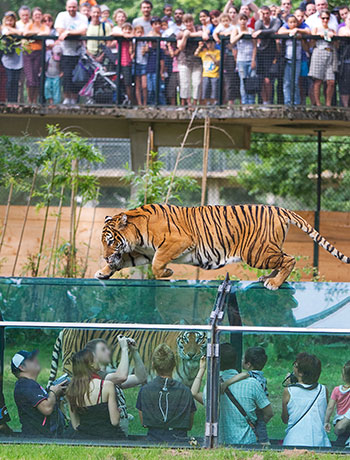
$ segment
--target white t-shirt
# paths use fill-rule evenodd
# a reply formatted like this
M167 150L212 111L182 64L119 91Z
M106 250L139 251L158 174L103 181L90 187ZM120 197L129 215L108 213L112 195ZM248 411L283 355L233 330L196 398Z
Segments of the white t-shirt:
M305 19L305 23L312 29L316 27L320 27L322 24L322 22L320 18L320 14L321 13L317 12ZM336 18L333 14L330 14L330 19L328 23L328 27L336 32L338 29L338 22Z
M151 17L149 21L145 21L143 17L137 17L139 18L135 18L132 23L133 27L140 25L143 26L145 36L149 36L149 34L152 30L151 21Z
M54 25L55 29L73 30L77 30L83 28L87 29L88 25L88 20L86 16L81 14L82 13L77 12L73 18L67 11L63 11L58 14ZM81 41L77 40L63 40L62 45L63 55L71 56L75 56L79 55L79 49L81 45Z
M230 24L229 27L226 28L222 25L224 24L220 24L215 28L213 33L216 33L220 35L224 30L225 32L225 34L229 32L231 33L237 26Z
M184 24L178 25L175 23L169 27L164 32L162 35L164 37L169 37L172 35L173 35L177 36L179 32L185 30L186 28Z

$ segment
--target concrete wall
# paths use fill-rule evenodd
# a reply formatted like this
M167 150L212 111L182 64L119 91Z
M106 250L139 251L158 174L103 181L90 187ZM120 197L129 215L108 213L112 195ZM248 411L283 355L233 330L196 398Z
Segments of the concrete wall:
M25 206L12 206L10 210L8 229L5 236L4 245L0 254L0 276L11 276L25 210ZM333 244L346 255L350 255L350 213L332 212L321 212L321 233ZM43 223L44 209L37 212L35 208L31 208L20 255L15 275L24 275L24 266L28 261L28 257L38 253ZM115 214L119 210L108 208L97 208L87 273L86 277L92 277L102 262L101 252L100 235L105 216ZM299 261L297 266L301 267L312 263L313 257L313 242L309 237L299 230L292 226L285 245L285 251L290 254L308 257ZM350 281L350 265L343 264L320 248L320 272L326 281ZM78 247L78 257L80 264L84 263L87 249L86 245L88 241L92 224L93 208L83 208L81 215L77 237ZM200 271L200 279L215 279L229 271L230 275L234 275L242 279L255 279L257 275L247 270L243 270L241 265L236 264L217 271ZM52 243L57 209L51 207L46 235L44 256L41 266L41 271L45 268ZM173 265L175 279L194 279L196 275L196 269L190 266L180 265ZM69 208L63 208L61 228L61 240L69 240ZM312 225L314 221L314 212L300 212ZM5 206L0 206L0 229L4 221ZM129 273L120 272L120 276L130 276ZM140 273L133 273L131 277L139 277ZM302 279L306 280L311 278L304 274ZM27 276L30 276L30 272L26 272Z

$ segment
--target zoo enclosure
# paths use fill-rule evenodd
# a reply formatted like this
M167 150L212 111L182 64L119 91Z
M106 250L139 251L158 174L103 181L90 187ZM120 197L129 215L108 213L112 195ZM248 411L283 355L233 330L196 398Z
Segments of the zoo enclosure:
M288 283L276 292L267 291L258 283L236 282L181 282L137 281L125 280L102 282L91 280L71 280L0 278L0 293L2 345L6 336L5 355L4 392L12 417L16 420L15 407L12 403L13 381L9 375L9 361L19 345L29 349L35 345L40 331L41 354L50 353L45 338L62 329L94 330L96 334L116 330L128 332L142 330L146 334L156 335L161 331L201 331L207 334L208 342L207 353L208 357L206 419L203 413L198 413L199 424L193 434L201 444L204 435L206 447L215 447L218 443L219 366L219 343L231 342L237 352L237 369L240 371L242 348L263 343L270 357L270 366L265 373L269 381L280 369L281 359L285 366L290 366L296 354L306 349L312 353L315 344L319 344L318 353L323 350L321 358L328 371L321 376L321 381L329 386L334 385L334 374L330 375L329 366L334 364L339 374L347 347L347 340L350 330L342 326L349 322L350 283ZM271 399L276 409L284 374L270 386ZM271 428L272 448L280 446L276 439L283 437L283 430L277 420ZM130 445L149 445L140 431L131 430ZM344 349L338 359L334 359L335 345ZM147 342L147 337L139 343L141 351ZM2 438L3 442L19 442L15 439ZM280 355L272 356L272 344ZM69 439L47 441L70 443ZM35 439L30 442L45 442L45 439ZM127 440L117 444L128 445ZM90 445L93 440L86 440Z
M227 205L246 203L263 203L285 207L298 211L307 211L304 215L310 223L317 226L319 211L327 211L323 218L325 236L336 242L344 253L348 252L348 212L350 208L350 161L348 153L350 144L347 138L337 137L321 137L322 133L317 133L313 136L271 135L253 133L250 150L209 149L208 164L206 203ZM125 181L127 173L126 164L132 167L129 141L121 139L101 139L87 139L103 155L104 163L81 163L80 169L89 168L91 174L98 179L99 197L83 205L80 228L78 232L80 256L84 259L90 230L93 226L93 241L99 241L101 223L104 216L113 213L115 209L127 208L132 198L132 186ZM23 267L28 266L28 254L36 255L40 244L37 239L41 231L43 214L36 215L33 207L30 213L30 226L36 230L27 234L28 244L20 255L19 263L14 273L12 271L19 233L10 230L21 227L30 186L30 178L24 178L25 189L14 186L9 217L9 227L4 237L4 243L0 253L3 267L2 274L8 275L26 273ZM200 204L200 188L203 176L203 149L194 147L185 147L181 154L176 173L178 177L189 177L195 185L191 191L179 191L180 200L172 199L170 203L191 206ZM173 171L180 149L159 147L157 159L162 162L160 176L169 176ZM51 200L49 217L50 221L45 246L52 244L56 215L58 211L60 187L57 187ZM298 241L291 251L296 255L307 254L311 263L317 266L317 247L314 254L307 248L308 238ZM3 182L0 191L0 220L4 223L9 193L9 182ZM11 139L16 143L25 147L29 156L37 154L37 139L29 137ZM345 266L325 254L324 264L332 266L325 279L333 279L333 273L347 270ZM66 220L71 198L71 191L68 186L62 198L62 209ZM98 264L99 250L92 251L93 264L87 273L92 276ZM40 169L36 186L37 190L50 182L48 178L40 177ZM63 239L67 239L67 222L62 225ZM34 207L41 198L33 196L31 202ZM94 208L97 216L94 225L91 220ZM82 207L77 200L77 208ZM39 273L45 276L45 270ZM31 273L27 267L27 274Z

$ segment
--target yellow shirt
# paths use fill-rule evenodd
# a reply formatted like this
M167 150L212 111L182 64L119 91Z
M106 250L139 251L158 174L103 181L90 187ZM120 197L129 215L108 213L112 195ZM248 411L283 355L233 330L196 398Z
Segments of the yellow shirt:
M218 63L220 60L220 50L216 49L212 51L208 50L204 50L202 51L197 55L201 58L203 66L203 70L202 77L218 78L219 76L219 65L216 65L212 59L211 58L210 56L211 54Z
M111 25L108 23L104 23L105 25L105 35L103 32L103 27L101 22L99 25L94 25L90 24L88 27L86 35L89 36L110 36L111 32ZM87 49L91 54L95 56L99 54L99 45L102 44L106 44L106 41L88 40L87 41Z

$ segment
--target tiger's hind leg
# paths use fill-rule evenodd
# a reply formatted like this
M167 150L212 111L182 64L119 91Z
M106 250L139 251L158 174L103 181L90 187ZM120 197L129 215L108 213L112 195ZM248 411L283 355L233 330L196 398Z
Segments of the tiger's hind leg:
M273 290L277 290L283 283L288 277L292 271L294 267L296 262L294 257L287 254L281 252L281 253L275 255L270 257L269 266L268 268L272 268L274 269L269 278L264 280L264 286L268 289ZM271 276L273 273L275 276Z

